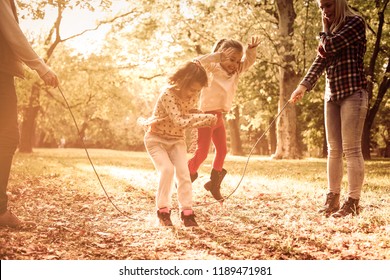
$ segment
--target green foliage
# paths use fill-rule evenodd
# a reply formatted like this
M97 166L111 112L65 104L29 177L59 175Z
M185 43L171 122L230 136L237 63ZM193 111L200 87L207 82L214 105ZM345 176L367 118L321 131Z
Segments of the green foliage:
M171 73L181 64L201 54L210 52L215 42L222 38L231 38L241 41L245 46L252 36L259 36L261 43L258 49L258 57L255 65L241 77L235 103L240 112L241 135L244 143L251 143L254 136L264 131L277 113L279 96L279 68L283 63L280 58L284 51L279 45L283 39L278 36L278 15L274 1L224 1L220 0L174 1L123 1L123 7L114 13L109 11L113 1L101 1L101 6L92 1L19 1L22 17L45 18L45 6L55 7L59 3L67 10L83 9L93 11L103 11L101 21L109 22L110 29L99 52L86 56L70 48L66 42L57 46L50 61L52 66L60 75L64 89L80 126L86 125L88 143L93 146L116 148L142 148L143 132L135 123L139 116L150 116L154 103L161 89L166 83L165 77ZM296 61L292 64L297 75L303 76L316 55L317 35L321 29L320 14L316 1L293 1L296 14L293 41L294 47L292 51ZM49 90L50 94L41 93L41 108L37 126L40 144L55 145L63 135L70 145L77 144L77 135L63 101L56 90ZM297 126L303 151L321 151L323 144L323 111L322 101L324 82L322 77L314 90L297 105ZM377 13L385 1L350 0L351 6L359 10L366 19L369 29L367 33L368 45L366 59L367 66L372 53L378 21ZM384 69L388 63L389 45L389 25L387 21L383 31L380 51L375 69L374 95L384 74ZM388 93L379 112L373 128L373 141L383 147L382 132L388 128L387 113L388 105ZM38 78L29 72L32 77L18 84L20 107L28 105L31 86ZM40 38L34 45L40 50L49 48L38 43L45 40ZM114 20L110 21L114 16L127 14ZM385 19L390 15L387 8Z

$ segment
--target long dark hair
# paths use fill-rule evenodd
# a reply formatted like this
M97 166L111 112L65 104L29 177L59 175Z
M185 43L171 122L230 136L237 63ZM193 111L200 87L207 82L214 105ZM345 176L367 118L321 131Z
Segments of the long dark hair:
M199 62L188 62L182 66L171 76L168 79L169 84L177 91L179 91L187 87L191 84L195 82L199 83L203 87L208 84L208 80L207 75L205 69L201 66Z

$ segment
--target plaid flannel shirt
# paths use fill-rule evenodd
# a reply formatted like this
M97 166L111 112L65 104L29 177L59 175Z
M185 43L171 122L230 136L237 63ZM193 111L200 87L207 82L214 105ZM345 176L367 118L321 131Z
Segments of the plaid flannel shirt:
M301 82L302 85L306 86L309 92L313 88L321 75L326 69L327 87L325 95L325 100L332 101L340 100L349 96L361 89L366 89L367 82L365 77L363 60L366 49L365 22L360 16L351 16L346 18L344 26L340 30L333 34L326 34L322 33L320 36L320 47L323 51L319 52L307 74Z

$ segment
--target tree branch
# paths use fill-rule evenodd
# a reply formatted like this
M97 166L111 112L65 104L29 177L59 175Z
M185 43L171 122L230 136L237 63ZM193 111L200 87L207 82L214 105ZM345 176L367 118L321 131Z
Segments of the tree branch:
M63 11L64 9L61 3L58 3L58 13L56 21L53 27L50 31L48 36L45 42L47 45L50 42L54 32L54 30L56 31L56 35L55 40L52 45L51 44L49 48L47 51L45 61L47 61L52 55L54 51L58 44L75 38L81 36L86 33L89 32L97 30L99 27L105 24L109 24L114 22L119 19L122 18L126 17L136 12L135 8L131 11L114 17L112 19L100 21L94 28L87 29L81 32L64 39L61 39L60 32L60 23L61 25Z
M140 79L151 80L161 76L164 76L164 74L156 74L156 75L148 77L144 76L139 76Z
M82 35L88 32L95 31L101 26L105 24L109 24L112 23L121 18L123 18L133 13L135 13L135 10L134 10L127 13L119 15L109 20L102 21L98 23L96 27L88 29L85 30L79 33L73 35L67 38L61 40L61 42L64 42L73 39Z

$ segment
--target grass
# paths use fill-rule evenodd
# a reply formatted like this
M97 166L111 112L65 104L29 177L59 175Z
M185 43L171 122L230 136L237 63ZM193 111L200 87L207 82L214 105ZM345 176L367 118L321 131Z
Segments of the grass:
M266 157L251 156L244 178L238 186L247 161L246 157L228 156L225 164L228 174L222 184L222 191L225 196L230 195L223 208L214 202L209 193L202 186L208 180L212 157L208 158L199 171L200 177L193 184L193 195L199 228L189 229L180 225L178 209L173 211L174 228L162 228L156 225L154 199L158 177L147 153L104 150L89 150L91 158L111 200L120 211L116 210L105 195L83 150L75 149L36 149L33 154L16 154L8 189L11 209L22 219L30 222L20 230L0 228L0 259L59 259L63 260L128 259L236 260L263 259L267 260L298 259L354 259L377 260L390 258L390 173L390 160L378 159L366 162L366 177L361 200L363 211L359 216L339 219L326 218L317 213L317 208L323 204L326 191L326 159L286 160L272 160ZM346 195L347 183L343 181L342 197ZM177 198L175 194L172 199L177 207Z

